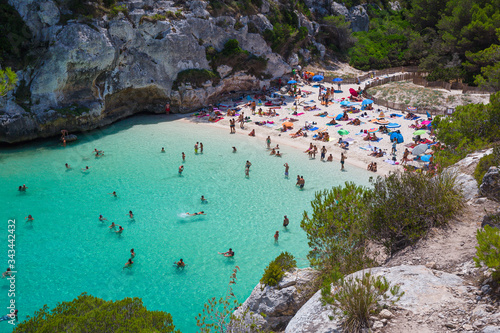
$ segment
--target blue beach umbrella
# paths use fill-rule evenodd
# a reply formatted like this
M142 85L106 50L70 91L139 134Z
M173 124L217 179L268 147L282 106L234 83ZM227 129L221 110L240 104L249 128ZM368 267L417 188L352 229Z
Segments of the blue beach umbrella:
M341 78L335 78L331 81L336 82L341 82L344 80Z
M421 159L424 162L429 162L432 156L433 155L428 154L426 155L421 156L420 160Z
M397 123L389 123L389 124L385 126L388 128L397 128L401 127L401 125Z
M346 106L350 105L350 102L346 100L344 100L340 102L341 107L342 106Z
M374 103L372 102L374 101L370 99L366 99L362 101L362 105L366 105Z
M321 75L316 75L314 76L313 76L312 80L318 82L323 80L325 78Z
M298 82L295 80L291 80L286 83L290 84L294 84Z

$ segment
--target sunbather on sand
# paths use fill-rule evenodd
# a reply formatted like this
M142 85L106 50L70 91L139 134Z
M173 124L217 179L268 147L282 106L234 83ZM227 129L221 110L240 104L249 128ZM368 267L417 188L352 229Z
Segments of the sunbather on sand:
M326 112L322 112L314 115L315 116L324 116L328 115L328 112L324 111Z
M355 119L354 119L348 122L347 125L352 125L359 126L361 123L359 119L357 118Z
M337 123L335 119L332 119L328 124L332 125L336 125Z
M299 129L296 133L292 134L292 138L295 138L303 135L303 133L302 129L303 128Z

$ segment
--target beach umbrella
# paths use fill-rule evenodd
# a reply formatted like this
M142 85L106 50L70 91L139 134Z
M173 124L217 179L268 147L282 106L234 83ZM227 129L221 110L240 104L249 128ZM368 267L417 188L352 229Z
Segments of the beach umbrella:
M344 100L340 102L341 107L342 106L346 106L350 105L350 102L348 100Z
M350 132L344 129L340 129L339 131L338 129L338 134L342 136L343 135L348 135Z
M357 91L353 88L350 88L349 91L352 96L357 97L358 95Z
M331 81L336 82L341 82L344 80L341 78L335 78Z
M369 133L373 133L378 132L378 129L376 128L372 128L366 131Z
M374 101L370 99L366 99L362 101L362 105L366 105L374 103L372 102Z
M417 107L415 107L409 106L411 107L407 107L407 110L412 112L417 110Z
M294 84L298 82L295 80L291 80L286 83L290 84Z
M428 149L428 145L426 144L419 144L413 149L411 153L416 156L424 153Z
M400 128L401 126L401 125L397 123L392 122L388 124L385 126L388 128L396 129L394 128Z
M287 127L293 127L293 123L291 122L284 122L283 125Z
M428 125L433 121L427 120L426 121L422 121L421 124L424 125Z
M432 119L432 117L428 111L426 111L426 112L428 119Z
M312 77L312 80L318 82L323 80L324 78L324 77L320 75L316 75Z
M426 133L428 131L424 130L418 130L414 132L413 135L421 135Z

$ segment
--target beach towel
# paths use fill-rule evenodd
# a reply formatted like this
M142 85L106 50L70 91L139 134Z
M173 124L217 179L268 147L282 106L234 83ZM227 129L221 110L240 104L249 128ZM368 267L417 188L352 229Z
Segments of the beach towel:
M309 131L315 131L319 129L319 127L312 127L314 128L310 128Z
M391 160L392 159L387 159L383 161L385 162L392 165L399 165L399 162Z
M214 123L224 119L225 118L218 118L218 119L212 121L213 123L214 121Z
M299 116L306 114L303 112L301 113L295 114L298 116Z
M384 138L379 138L376 140L369 140L373 142L378 142L382 140Z
M335 127L339 127L343 125L340 124L336 124L338 125L335 125Z
M392 113L393 114L388 115L391 117L402 117L402 115L400 115Z

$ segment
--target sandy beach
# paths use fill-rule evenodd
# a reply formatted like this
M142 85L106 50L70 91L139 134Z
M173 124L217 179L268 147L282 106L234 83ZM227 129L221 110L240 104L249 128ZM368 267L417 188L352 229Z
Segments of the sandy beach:
M357 113L348 113L349 120L357 119L361 120L361 125L347 125L348 121L337 121L338 125L326 126L333 118L344 111L340 104L341 99L347 99L350 95L349 88L357 90L359 86L351 84L342 84L340 93L337 84L326 82L320 82L326 88L335 88L334 102L325 107L318 98L319 92L319 84L315 82L297 85L303 91L307 91L312 93L297 100L299 104L296 110L294 97L290 96L285 97L286 104L277 109L277 117L253 115L250 106L244 106L252 101L257 101L251 96L246 96L240 101L221 101L220 109L224 119L214 123L208 121L209 116L199 117L193 113L182 120L208 125L226 130L229 135L247 135L255 129L255 137L248 138L264 145L267 135L271 137L273 148L276 144L292 146L303 151L309 148L310 143L317 146L318 152L315 159L311 159L311 163L320 162L320 150L324 145L327 150L326 156L333 155L334 161L324 163L331 163L338 167L342 151L346 157L346 170L351 165L366 169L369 163L377 162L377 174L385 175L392 171L403 170L401 164L393 165L384 161L392 159L392 143L388 135L378 131L374 134L381 139L377 142L362 140L366 137L365 130L378 129L380 125L372 122L381 116L379 111L383 111L384 119L391 123L402 125L398 128L393 128L388 131L399 130L405 141L397 144L396 159L400 164L407 144L411 143L416 129L409 127L416 121L405 119L406 113L385 108L384 109L373 103L373 110L367 110ZM251 122L246 122L243 129L236 122L236 134L230 134L229 119L238 120L238 116L227 116L227 109L234 109L235 104L240 109L236 114L244 113L244 117L250 117ZM294 139L291 135L307 124L319 129L315 131L307 131L307 137L301 136ZM330 137L328 142L314 140L313 136L320 131L327 131ZM290 118L299 120L293 122L293 129L281 132L282 124ZM376 157L370 156L370 146L379 148L385 153L383 157ZM340 137L349 143L348 149L342 149L338 143ZM256 110L260 108L267 113L271 106L257 105ZM421 167L423 162L412 161L407 164ZM350 133L342 136L337 133L342 128ZM255 123L269 121L275 123L260 126ZM317 109L313 111L308 111L303 107L310 107L315 105ZM328 117L321 117L316 115L323 112L328 112ZM425 115L418 114L421 120L428 120ZM429 138L429 132L426 132L421 138ZM359 103L353 106L359 109L363 106ZM366 117L360 117L364 112L368 113ZM396 114L400 117L390 117L390 114ZM309 158L305 152L303 158ZM363 81L360 88L364 87ZM297 111L296 115L292 114Z

